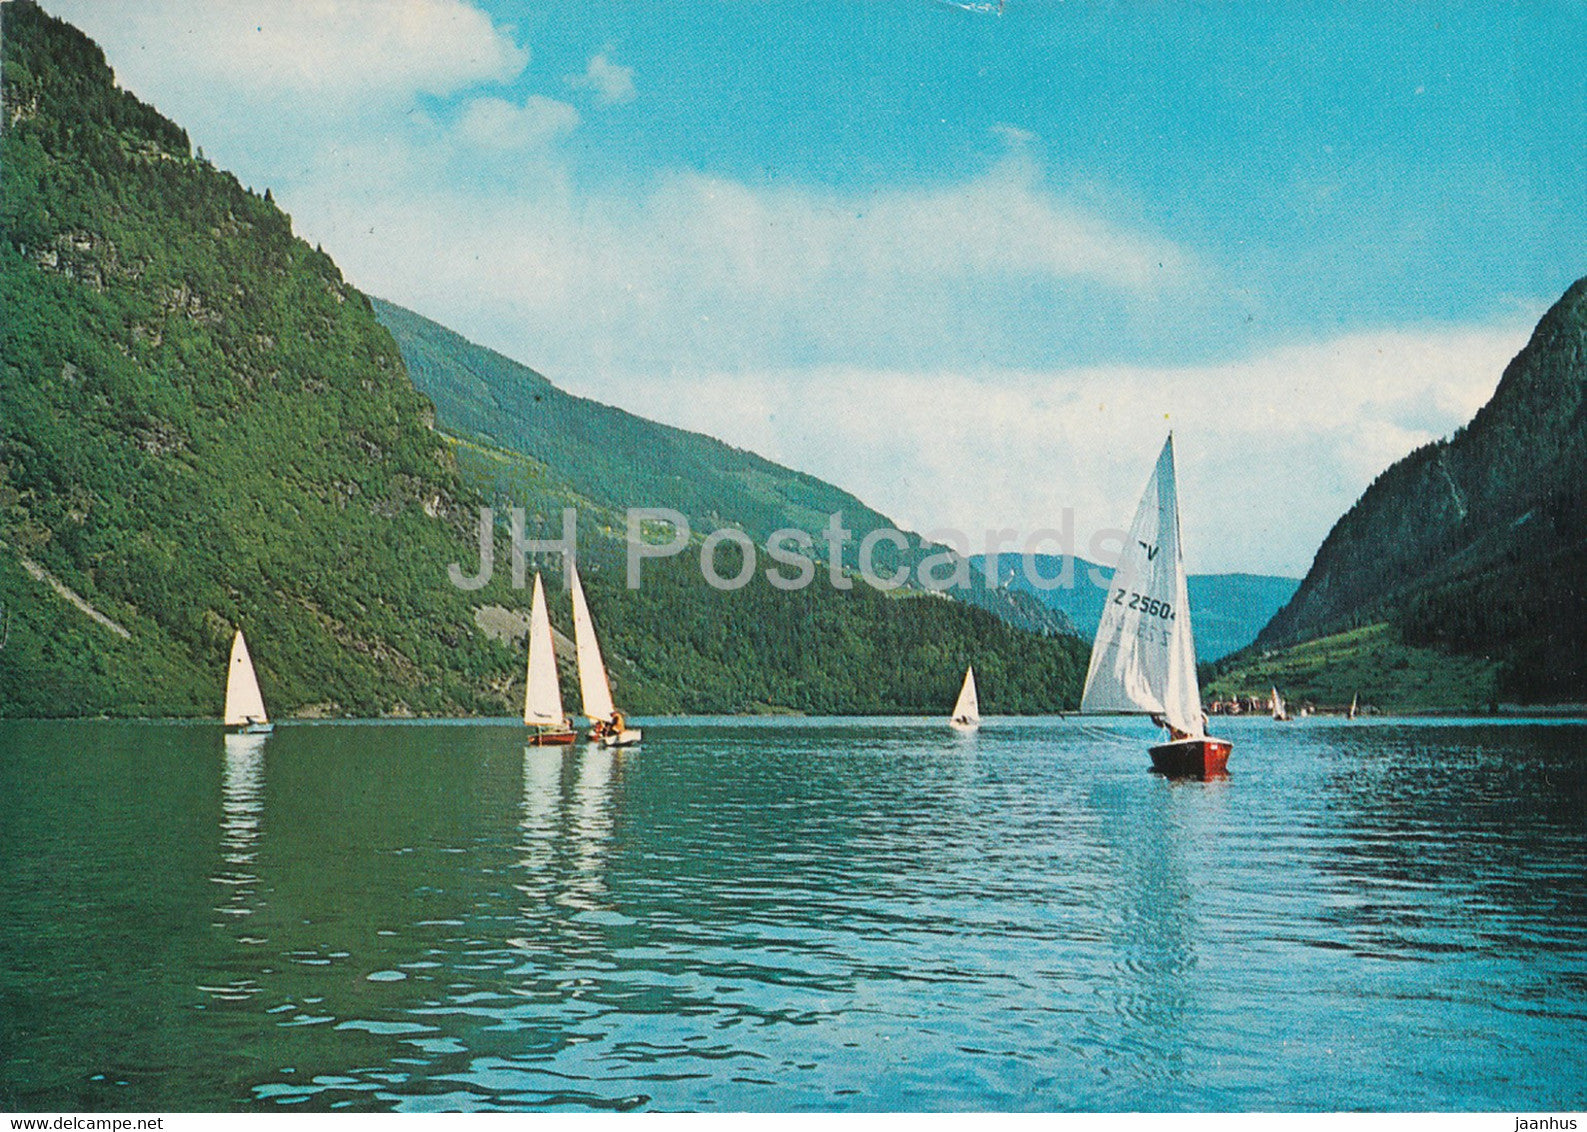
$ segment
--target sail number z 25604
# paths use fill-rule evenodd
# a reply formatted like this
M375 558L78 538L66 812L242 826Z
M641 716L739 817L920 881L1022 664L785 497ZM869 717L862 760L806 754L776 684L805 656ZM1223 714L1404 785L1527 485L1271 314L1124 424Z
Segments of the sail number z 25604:
M1149 598L1144 595L1118 588L1114 593L1114 604L1123 606L1129 610L1139 610L1148 616L1155 616L1165 620L1174 620L1174 614L1171 603ZM1126 596L1129 600L1126 605Z

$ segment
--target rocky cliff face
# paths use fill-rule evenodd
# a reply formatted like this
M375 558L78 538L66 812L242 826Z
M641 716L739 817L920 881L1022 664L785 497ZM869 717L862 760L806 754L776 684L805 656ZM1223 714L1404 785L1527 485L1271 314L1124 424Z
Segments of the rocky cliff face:
M1400 625L1408 640L1505 660L1504 692L1526 698L1569 698L1587 694L1583 670L1587 579L1587 289L1586 278L1574 284L1540 321L1529 343L1509 365L1491 401L1454 437L1421 448L1384 472L1330 532L1294 599L1274 617L1257 640L1258 647L1278 647L1357 625L1386 620Z

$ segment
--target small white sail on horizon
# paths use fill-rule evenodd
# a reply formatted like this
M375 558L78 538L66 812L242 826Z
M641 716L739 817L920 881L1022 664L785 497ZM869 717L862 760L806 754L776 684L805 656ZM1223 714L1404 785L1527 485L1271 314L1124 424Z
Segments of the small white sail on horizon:
M1275 721L1288 721L1290 717L1285 702L1274 685L1270 691L1270 706L1272 717Z
M1351 703L1348 710L1348 718L1352 720L1357 717L1358 705L1358 693L1353 694Z
M524 725L547 729L566 730L568 723L562 704L560 685L556 669L552 634L541 577L537 572L534 582L528 639L528 653L525 702L523 716Z
M978 696L972 666L967 666L965 677L949 722L955 725L965 727L978 726L980 719Z
M1181 546L1172 437L1170 433L1144 491L1114 574L1092 651L1081 706L1084 713L1128 713L1161 715L1174 730L1197 739L1206 735L1196 671L1195 649L1189 612L1188 589Z
M261 730L268 729L270 725L253 665L242 631L237 629L229 658L226 696L223 711L223 724L228 727L245 727Z

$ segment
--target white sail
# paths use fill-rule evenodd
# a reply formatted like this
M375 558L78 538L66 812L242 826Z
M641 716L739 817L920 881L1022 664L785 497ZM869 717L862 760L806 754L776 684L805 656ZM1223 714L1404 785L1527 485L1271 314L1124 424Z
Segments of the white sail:
M972 667L967 667L963 684L950 719L955 722L979 723L980 717L977 690Z
M259 686L243 634L239 628L235 635L229 661L227 687L223 718L225 726L239 726L251 723L264 723L268 721Z
M1172 441L1170 434L1148 482L1114 575L1094 644L1081 705L1082 712L1161 714L1173 728L1196 738L1205 734L1195 667L1195 652L1179 526Z
M525 725L562 727L566 724L553 648L553 640L541 578L535 575L528 639L528 660L524 714Z
M1277 690L1275 685L1270 691L1270 708L1274 719L1283 719L1286 714L1286 710L1284 702Z
M577 572L573 568L572 577L575 641L583 714L591 720L609 720L616 713L606 672L592 621Z
M1348 719L1354 719L1357 717L1357 706L1358 694L1353 694L1351 703L1348 712Z

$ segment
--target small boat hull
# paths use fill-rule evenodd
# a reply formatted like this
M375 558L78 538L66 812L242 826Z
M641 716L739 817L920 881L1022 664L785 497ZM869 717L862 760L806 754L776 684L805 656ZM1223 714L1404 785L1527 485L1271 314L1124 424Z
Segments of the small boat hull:
M964 732L969 732L977 730L979 726L979 720L969 720L957 718L949 719L949 725L956 730Z
M1227 776L1227 763L1233 745L1228 741L1211 737L1180 740L1151 747L1150 752L1154 770L1168 777L1185 778L1214 778Z
M274 724L267 722L259 722L256 721L238 725L232 725L227 728L228 733L246 735L268 734L273 732Z
M576 733L571 729L544 729L530 732L527 738L527 743L532 746L568 745L576 742Z
M602 736L599 740L600 746L608 748L618 748L638 745L642 740L642 730L634 728L626 728L619 733Z

